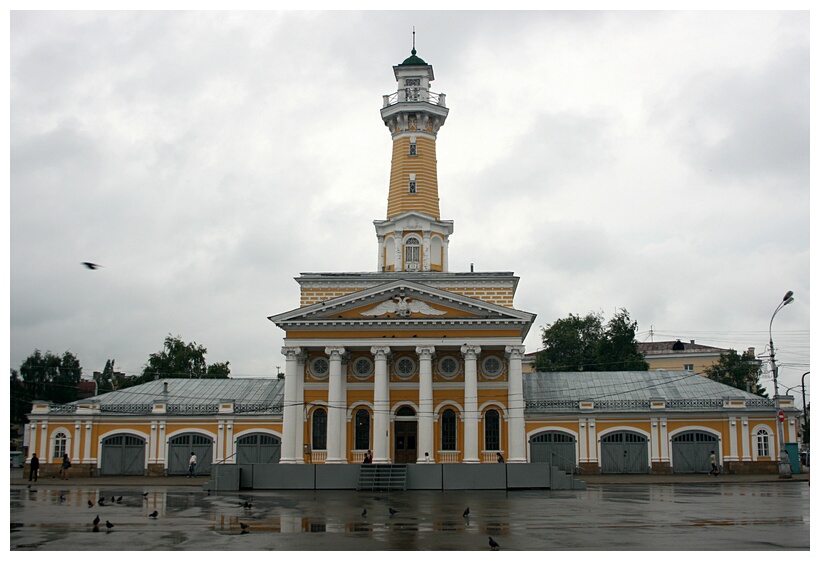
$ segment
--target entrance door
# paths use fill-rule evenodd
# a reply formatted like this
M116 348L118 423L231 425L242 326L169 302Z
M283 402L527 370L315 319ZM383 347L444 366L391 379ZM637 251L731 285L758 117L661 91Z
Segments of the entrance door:
M601 439L601 473L648 473L649 469L648 454L648 439L641 434L625 431L608 434Z
M417 423L415 420L409 421L401 421L396 419L394 426L394 432L395 436L394 443L394 463L416 463L417 457Z
M718 438L712 434L701 431L688 431L677 435L672 440L672 466L675 473L709 473L711 469L710 455L712 451L718 450L719 444Z

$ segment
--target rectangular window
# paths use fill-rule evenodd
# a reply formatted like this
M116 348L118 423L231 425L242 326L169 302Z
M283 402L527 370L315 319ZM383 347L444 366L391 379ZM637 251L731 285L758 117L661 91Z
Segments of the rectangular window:
M694 365L692 364L684 364L684 370L688 372L694 372Z
M409 183L409 187L408 192L412 194L416 193L417 189L416 180L410 180Z
M416 156L417 154L417 147L416 143L411 143L409 146L409 155L412 156Z
M405 85L408 86L420 86L420 78L409 78L405 79Z

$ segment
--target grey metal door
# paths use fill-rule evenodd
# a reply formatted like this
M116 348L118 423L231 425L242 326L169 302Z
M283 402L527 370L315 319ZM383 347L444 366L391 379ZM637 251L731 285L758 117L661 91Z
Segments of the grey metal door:
M648 439L637 433L626 431L622 431L606 435L601 440L601 473L648 473L649 469L648 454Z
M577 464L576 457L576 440L574 436L559 432L552 431L537 434L530 439L530 459L531 463L550 463L567 473L574 473Z
M717 453L719 442L718 438L712 434L701 431L688 431L677 435L672 440L672 468L675 473L709 473L711 469L710 455L713 450Z
M99 469L100 475L145 475L145 439L131 435L115 435L105 438L102 443L101 458Z
M250 434L237 439L236 452L237 463L242 464L265 463L279 463L281 452L281 440L274 436L266 434Z
M184 475L188 473L191 452L195 453L197 457L197 466L196 470L198 475L210 474L210 470L212 461L212 453L213 441L210 437L199 434L183 434L171 438L169 442L169 452L167 468L168 475Z

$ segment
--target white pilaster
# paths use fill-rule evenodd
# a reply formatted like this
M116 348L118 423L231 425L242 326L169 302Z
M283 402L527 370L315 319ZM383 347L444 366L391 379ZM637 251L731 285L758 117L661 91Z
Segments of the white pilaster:
M729 416L729 446L730 448L728 457L724 457L724 461L736 461L739 459L738 452L738 441L737 436L738 426L738 421L737 417Z
M39 441L39 445L40 451L38 452L40 459L41 463L45 463L49 461L48 450L48 421L41 421L40 426Z
M579 462L586 462L588 459L587 421L584 417L579 420L578 432L579 436L578 443L579 448L578 453Z
M403 271L403 249L404 245L403 240L403 230L394 230L394 236L395 262L394 271L397 272Z
M377 233L378 251L378 256L377 260L378 266L377 271L381 272L384 271L385 264L384 247L384 236Z
M224 433L225 431L226 449L226 456L232 459L232 463L236 463L235 449L234 432L234 427L233 420L228 420L230 421L226 421L225 428Z
M342 355L346 350L342 347L326 347L325 352L329 357L328 411L327 456L325 463L346 463L346 459L342 457L341 443L342 439L342 432L345 418L346 400L343 394L342 365Z
M80 420L76 421L75 420L71 462L77 464L81 463L80 450L82 434L81 426L82 427Z
M745 416L740 418L741 426L742 457L742 461L751 461L752 458L749 421L748 417Z
M659 419L660 431L659 440L660 448L660 461L669 463L670 459L668 428L668 421L666 417L662 417Z
M431 458L435 458L433 429L434 425L433 420L434 410L432 372L432 360L435 350L435 346L420 346L415 349L420 361L418 432L418 456L417 463L424 463L425 459L424 453L428 452Z
M84 451L83 458L84 458L83 463L90 463L91 459L91 448L92 444L91 440L92 436L92 422L86 420L85 425Z
M391 352L389 347L385 346L374 347L370 348L375 360L374 403L373 444L374 463L390 463L389 450L389 420L390 404L387 365L387 358Z
M598 462L598 443L596 426L596 422L594 418L588 419L589 449L589 455L588 462Z
M152 420L150 430L148 441L148 450L149 454L148 461L149 464L154 464L157 460L158 438L158 426L159 422L156 420Z
M423 245L422 243L423 261L422 259L423 266L422 271L430 271L430 242L431 230L424 230L423 233Z
M463 345L461 349L465 362L464 409L464 454L463 463L479 463L478 450L478 433L479 417L477 397L477 359L481 350L480 346Z
M509 446L508 463L526 463L527 459L526 454L524 411L522 361L526 347L522 345L506 346L505 351L508 358L508 421L507 425Z
M286 360L285 373L285 383L283 405L283 422L281 452L280 463L287 464L296 463L297 455L301 456L301 450L296 451L296 434L302 427L300 415L300 402L297 395L298 385L297 379L298 359L303 353L302 349L298 347L283 347L281 351Z
M308 422L306 414L304 395L304 384L306 357L306 353L302 353L297 360L296 393L296 398L298 403L295 408L297 411L297 427L295 435L295 447L296 463L300 464L304 464L304 444L305 428Z
M659 422L657 418L651 416L650 421L650 462L656 462L660 461L660 452L659 429Z

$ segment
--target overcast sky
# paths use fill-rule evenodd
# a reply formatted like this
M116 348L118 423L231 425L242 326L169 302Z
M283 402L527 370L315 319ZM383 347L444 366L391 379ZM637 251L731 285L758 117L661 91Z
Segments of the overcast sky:
M446 93L450 114L437 142L441 218L455 221L449 252L452 271L513 271L520 278L515 307L538 315L526 343L528 351L539 349L541 328L571 313L601 312L607 320L622 307L639 323L639 341L677 339L765 354L771 316L787 289L795 292L795 302L779 312L772 327L783 389L797 385L809 367L810 263L809 154L809 12L47 12L12 12L10 19L10 364L15 369L35 350L76 353L87 376L114 358L118 370L137 375L168 333L207 347L207 362L229 361L233 377L272 376L283 365L283 333L266 317L298 307L300 272L375 272L378 250L373 221L385 218L391 154L391 136L379 117L383 95L396 90L392 67L409 56L414 25L418 55L434 67L433 91ZM95 272L81 267L82 260L104 265Z

